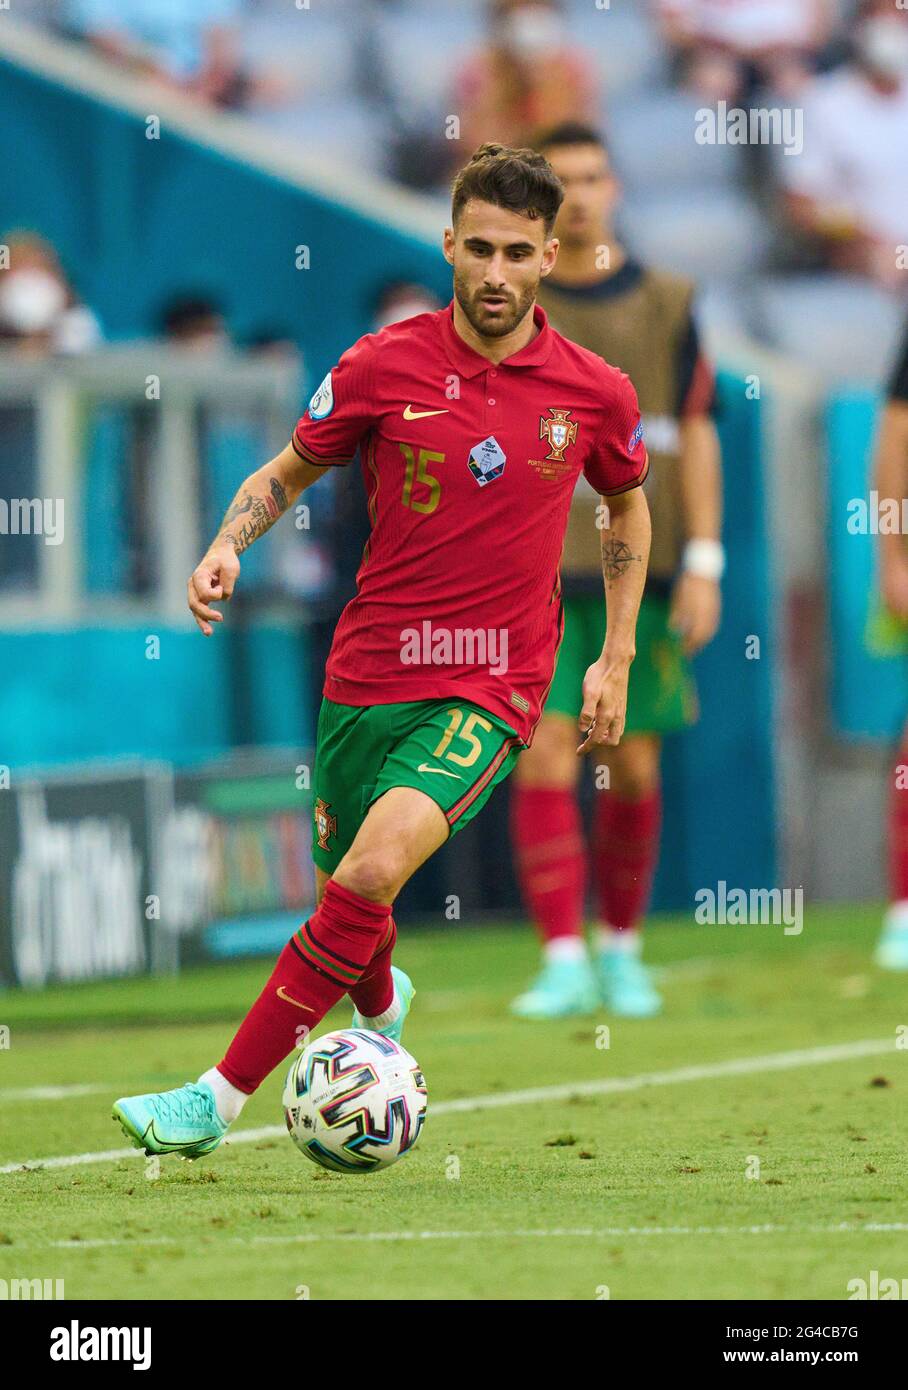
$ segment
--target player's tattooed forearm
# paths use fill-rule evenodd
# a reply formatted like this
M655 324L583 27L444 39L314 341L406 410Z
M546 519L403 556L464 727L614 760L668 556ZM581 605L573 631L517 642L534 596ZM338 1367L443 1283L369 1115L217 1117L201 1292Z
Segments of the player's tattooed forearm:
M640 562L642 557L633 554L628 545L623 541L614 538L603 541L602 550L602 559L604 575L607 581L611 581L621 577L633 562Z
M238 495L228 510L222 523L223 527L227 527L240 515L247 512L252 508L253 500L252 494L247 491L240 495Z
M224 518L221 534L222 538L234 547L238 555L242 553L259 537L267 531L287 508L289 504L285 490L277 478L269 478L270 491L267 497L256 496L246 490L237 497ZM238 527L234 527L233 523L241 516L249 518Z
M270 480L271 495L278 509L278 514L282 514L287 508L289 504L285 491L278 479L273 476Z

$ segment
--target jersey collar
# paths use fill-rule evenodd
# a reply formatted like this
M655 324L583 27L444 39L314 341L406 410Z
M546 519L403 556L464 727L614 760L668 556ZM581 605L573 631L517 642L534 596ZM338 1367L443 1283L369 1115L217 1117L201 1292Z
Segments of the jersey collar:
M466 378L471 378L495 365L468 346L456 331L453 321L453 301L441 313L442 332L448 357L459 374ZM549 359L553 345L553 337L546 313L537 302L533 309L534 322L539 330L536 337L522 349L503 360L497 367L519 368L542 365Z

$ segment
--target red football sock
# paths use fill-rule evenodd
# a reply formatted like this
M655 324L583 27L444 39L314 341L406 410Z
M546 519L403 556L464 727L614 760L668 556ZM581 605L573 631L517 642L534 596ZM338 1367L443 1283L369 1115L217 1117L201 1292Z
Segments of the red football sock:
M586 887L586 854L579 807L574 789L516 785L511 800L511 829L518 878L524 902L544 941L581 935Z
M386 933L357 985L349 990L350 997L359 1013L366 1018L375 1018L387 1011L393 1000L394 987L391 972L392 956L397 936L393 915L388 920Z
M638 801L621 801L612 791L597 792L594 814L592 843L595 884L601 920L616 930L627 930L639 926L647 908L658 857L661 816L661 791L657 791Z
M330 880L320 905L283 949L271 977L241 1025L217 1070L240 1090L250 1095L299 1042L301 1026L312 1030L336 1002L355 985L387 932L390 907L370 901Z
M908 744L899 750L891 775L892 779L888 815L889 878L891 901L898 902L908 900L908 787L900 788L900 782L905 781L905 773L898 770L908 765Z

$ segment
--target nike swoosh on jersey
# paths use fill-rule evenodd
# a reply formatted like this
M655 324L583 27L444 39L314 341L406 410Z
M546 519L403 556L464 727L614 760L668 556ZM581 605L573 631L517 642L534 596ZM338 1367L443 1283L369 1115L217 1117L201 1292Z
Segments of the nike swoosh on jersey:
M431 766L424 763L419 765L418 772L425 772L436 773L453 777L458 780L464 780L461 776L447 770Z
M301 1003L288 994L286 992L283 986L277 988L276 992L279 998L288 1002L303 1010L310 1012L315 1012L312 1008Z
M444 413L449 413L448 409L429 410L421 411L414 411L411 404L408 404L403 411L403 418L408 421L415 420Z

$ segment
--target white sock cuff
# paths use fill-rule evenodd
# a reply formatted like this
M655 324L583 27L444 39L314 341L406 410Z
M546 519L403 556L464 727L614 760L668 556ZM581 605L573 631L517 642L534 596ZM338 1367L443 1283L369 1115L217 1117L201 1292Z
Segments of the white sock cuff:
M249 1097L247 1093L241 1091L226 1079L216 1066L199 1076L197 1084L207 1084L213 1092L219 1116L226 1125L234 1122L241 1112Z
M401 1012L401 1003L395 986L393 998L389 1008L380 1015L372 1017L362 1016L363 1027L376 1031L388 1026L397 1021Z
M903 899L892 903L889 907L886 914L886 925L891 930L908 931L908 900Z
M597 934L597 941L600 950L608 952L620 952L639 955L641 951L642 935L639 929L633 928L618 930L607 925L598 927Z
M585 941L581 935L563 935L551 939L545 943L544 953L546 960L559 962L566 961L577 961L585 959L587 954Z

